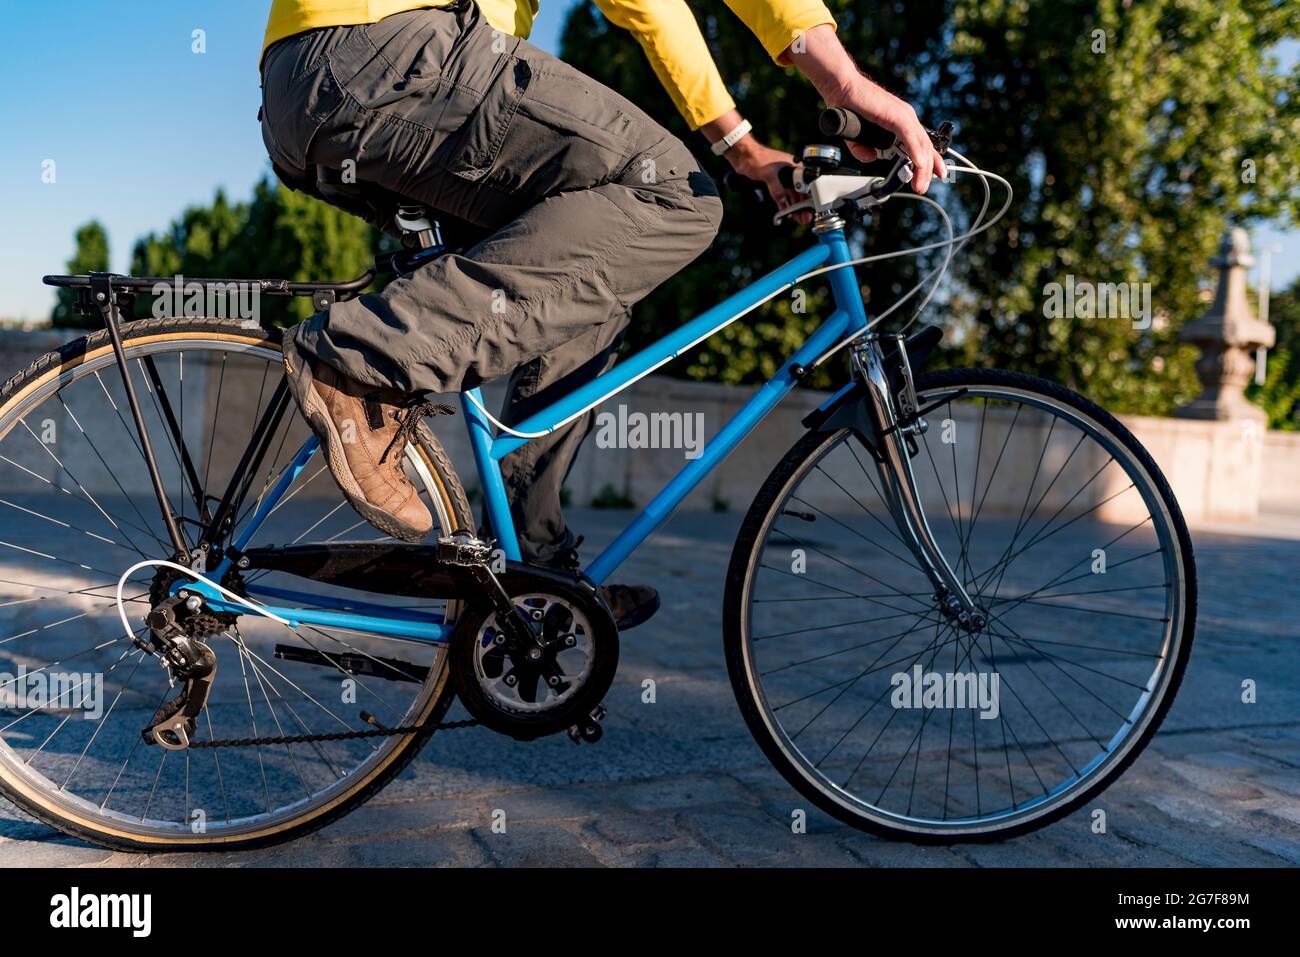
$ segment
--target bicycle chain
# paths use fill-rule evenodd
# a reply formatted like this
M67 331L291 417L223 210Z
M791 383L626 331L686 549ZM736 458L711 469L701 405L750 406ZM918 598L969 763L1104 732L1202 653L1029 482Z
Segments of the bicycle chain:
M414 733L422 731L453 730L479 725L478 719L466 719L458 721L446 722L430 725L426 724L330 733L223 739L199 742L190 741L189 749L205 749L303 743L389 736Z
M428 725L410 725L391 728L376 728L345 732L221 739L200 742L190 741L188 749L213 749L235 747L268 746L381 737L415 733L423 731L453 730L475 726L480 723L476 718ZM193 614L186 619L187 631L191 636L202 639L222 631L238 618L235 613ZM151 589L151 598L156 604L164 598L171 583L183 576L172 571L168 576L158 576Z

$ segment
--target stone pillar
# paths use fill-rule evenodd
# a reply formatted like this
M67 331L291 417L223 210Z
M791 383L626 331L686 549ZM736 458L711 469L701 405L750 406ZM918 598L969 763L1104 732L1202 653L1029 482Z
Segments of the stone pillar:
M1265 412L1245 399L1244 390L1253 376L1255 351L1259 346L1272 347L1276 333L1268 323L1260 321L1251 311L1246 294L1247 269L1253 264L1248 233L1238 226L1225 232L1216 257L1210 262L1220 270L1215 299L1206 314L1185 324L1180 331L1180 339L1195 344L1202 354L1195 367L1203 389L1200 395L1174 412L1177 417L1209 420L1254 422L1262 428L1266 420Z

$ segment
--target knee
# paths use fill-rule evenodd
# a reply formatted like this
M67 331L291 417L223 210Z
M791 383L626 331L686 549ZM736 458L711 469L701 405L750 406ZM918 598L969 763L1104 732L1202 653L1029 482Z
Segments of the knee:
M712 178L701 169L687 179L698 178L698 182L692 186L692 198L695 209L704 222L707 235L706 246L711 243L719 230L723 215L723 205L716 186Z

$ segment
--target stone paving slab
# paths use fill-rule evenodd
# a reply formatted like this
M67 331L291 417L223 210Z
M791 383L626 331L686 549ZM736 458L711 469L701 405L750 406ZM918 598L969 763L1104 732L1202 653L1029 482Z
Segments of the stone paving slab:
M720 601L724 571L739 515L691 513L678 517L619 573L620 580L654 582L664 594L664 610L650 623L625 637L619 677L608 698L607 734L600 745L576 747L561 737L521 745L478 729L437 735L412 767L370 803L320 832L281 847L233 854L130 855L110 852L64 837L0 801L0 866L598 866L1219 866L1300 864L1300 598L1291 578L1300 556L1300 541L1214 532L1196 533L1202 600L1201 625L1186 680L1162 732L1130 770L1091 806L1033 835L994 845L918 847L861 834L812 809L765 761L736 710L722 657ZM628 513L574 510L573 523L596 549L618 531ZM1258 704L1241 703L1241 683L1248 678L1258 683ZM643 680L656 684L656 703L642 703ZM806 811L806 832L792 832L792 814ZM1106 833L1092 832L1096 810L1106 812Z

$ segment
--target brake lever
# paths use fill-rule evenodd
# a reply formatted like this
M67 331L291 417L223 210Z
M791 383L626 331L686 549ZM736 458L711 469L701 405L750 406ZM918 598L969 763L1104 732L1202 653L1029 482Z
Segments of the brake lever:
M860 209L867 209L881 204L893 194L899 191L912 181L916 172L909 158L901 153L894 167L878 186L856 200L855 204Z
M901 156L898 164L888 179L889 182L897 182L897 186L890 191L893 192L912 182L915 174L915 168L910 158L903 154Z
M810 200L805 200L791 205L777 211L772 218L772 224L777 225L787 216L803 211L811 211L815 208Z

